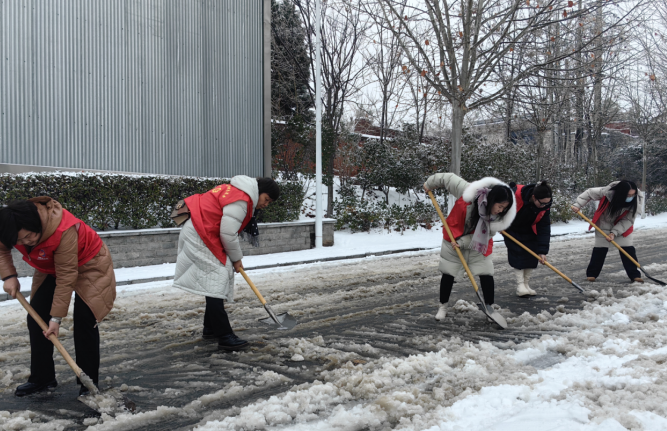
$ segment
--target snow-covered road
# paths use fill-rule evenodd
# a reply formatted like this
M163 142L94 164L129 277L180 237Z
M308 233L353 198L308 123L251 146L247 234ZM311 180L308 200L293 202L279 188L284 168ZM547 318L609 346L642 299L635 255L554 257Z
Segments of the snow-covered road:
M276 311L290 311L301 323L290 332L269 331L255 321L266 313L242 279L237 278L236 302L228 307L236 334L253 342L253 348L241 353L222 353L215 344L201 340L204 299L171 288L168 280L121 291L111 314L101 325L103 387L121 387L139 406L136 414L100 417L77 401L73 375L62 359L56 359L59 387L55 392L22 399L12 397L13 389L29 375L29 345L24 312L17 304L0 306L0 428L9 429L162 430L166 429L237 430L274 429L317 430L624 430L667 430L667 291L661 286L628 284L617 253L610 251L601 279L595 285L582 282L592 245L591 236L553 243L549 261L591 291L584 297L546 267L535 272L532 286L540 295L530 300L516 298L504 247L495 249L497 301L510 326L505 332L488 323L474 304L475 297L467 280L459 276L451 302L458 302L444 323L435 322L439 281L436 253L425 252L253 271L249 275ZM667 279L663 239L667 237L666 229L650 229L635 234L639 258L657 278ZM61 336L64 344L72 353L71 316L63 321Z

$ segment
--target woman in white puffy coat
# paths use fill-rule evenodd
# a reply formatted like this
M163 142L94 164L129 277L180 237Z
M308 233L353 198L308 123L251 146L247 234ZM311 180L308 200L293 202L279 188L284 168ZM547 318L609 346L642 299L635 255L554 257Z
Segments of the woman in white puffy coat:
M479 276L484 298L487 305L494 304L495 285L493 276L494 270L492 259L493 237L496 233L509 227L514 219L516 212L514 194L508 185L493 177L487 177L471 183L452 173L438 173L428 178L423 187L426 191L443 188L458 199L446 220L457 244L454 246L444 228L439 267L441 274L439 308L434 319L441 321L446 317L449 299L455 278L464 268L454 247L459 247L473 276Z
M206 309L204 319L203 338L218 338L220 347L226 350L238 350L248 346L248 342L240 339L234 334L224 307L224 301L233 301L234 291L234 273L243 268L242 261L243 254L239 242L239 236L242 232L250 237L257 234L257 226L253 216L254 211L263 209L280 196L279 186L270 178L256 178L240 175L232 178L230 184L223 184L205 193L192 196L184 200L192 216L184 225L179 236L177 261L173 286L188 292L206 296Z
M633 227L637 210L643 208L644 193L639 190L634 182L625 180L613 182L605 187L590 188L577 197L577 201L572 206L573 212L578 212L591 201L600 201L592 221L636 261L638 260L633 242ZM589 265L586 272L588 282L594 282L600 274L610 245L609 241L599 232L595 231L595 242ZM639 271L632 261L619 251L620 257L626 273L631 281L643 283Z

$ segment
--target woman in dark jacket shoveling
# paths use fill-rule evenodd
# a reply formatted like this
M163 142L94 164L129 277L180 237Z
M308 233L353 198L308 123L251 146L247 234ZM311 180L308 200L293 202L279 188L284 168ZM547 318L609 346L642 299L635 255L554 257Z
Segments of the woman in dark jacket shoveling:
M549 251L550 237L550 207L552 203L552 190L545 180L538 184L522 185L510 184L514 191L517 204L517 214L511 226L506 231L524 245L540 256L539 262L544 264ZM509 265L514 268L517 281L517 296L525 297L537 294L529 285L530 274L537 266L538 260L510 239L506 239L505 243L507 248Z

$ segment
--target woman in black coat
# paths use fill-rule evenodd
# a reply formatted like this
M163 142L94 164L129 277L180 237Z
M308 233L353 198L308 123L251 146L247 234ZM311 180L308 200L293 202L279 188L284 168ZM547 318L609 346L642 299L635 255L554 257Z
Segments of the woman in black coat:
M539 262L544 264L549 251L550 239L550 207L552 203L552 190L545 180L539 184L521 185L510 183L511 188L515 191L515 196L517 204L517 214L512 224L506 231L527 247L540 256ZM532 270L537 267L538 260L510 239L504 239L507 247L509 264L514 268L518 286L516 293L518 297L526 297L536 295L536 292L528 284Z

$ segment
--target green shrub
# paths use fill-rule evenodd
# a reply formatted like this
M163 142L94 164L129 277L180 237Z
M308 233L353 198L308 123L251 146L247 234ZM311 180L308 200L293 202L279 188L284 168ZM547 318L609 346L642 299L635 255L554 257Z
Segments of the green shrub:
M0 202L6 203L15 199L23 199L46 195L58 200L66 209L82 220L99 230L116 229L120 227L137 229L175 226L170 218L172 207L178 200L199 193L205 192L220 184L229 183L229 179L105 174L75 173L58 173L54 174L0 174ZM260 217L267 221L291 221L297 219L303 200L303 189L296 183L279 183L281 190L281 199L269 205Z
M658 196L652 195L647 197L646 202L645 210L647 214L652 215L656 215L667 211L667 197L663 196Z
M276 201L272 203L264 210L260 212L257 218L258 222L263 222L267 223L274 222L281 222L297 220L300 216L300 212L305 196L305 191L301 183L293 181L278 182L281 191L280 198Z
M403 232L408 229L415 230L420 226L429 229L439 220L437 213L430 201L417 201L409 205L402 206L395 204L387 205L384 200L364 199L359 198L352 187L342 187L339 192L340 198L334 201L334 215L336 222L334 226L335 230L349 229L353 232L366 232L376 229L385 229L389 231ZM441 203L441 207L446 211L446 206Z

